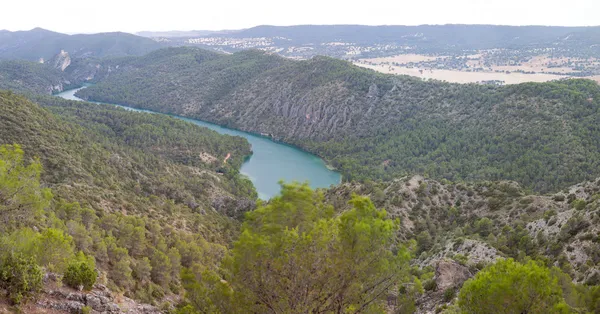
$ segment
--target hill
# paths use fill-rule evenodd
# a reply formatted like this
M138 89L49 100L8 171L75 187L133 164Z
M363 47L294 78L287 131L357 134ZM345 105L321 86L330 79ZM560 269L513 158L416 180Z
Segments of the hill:
M495 262L498 258L513 258L517 260L535 259L558 267L577 283L593 286L600 284L600 243L597 235L600 218L600 179L581 183L554 194L542 196L528 193L518 183L507 181L456 184L426 179L421 176L401 178L386 182L360 184L347 183L326 191L325 199L339 210L348 210L350 206L348 202L353 194L369 196L378 208L385 208L390 216L400 219L402 226L399 235L404 241L415 239L415 264L419 265L425 293L416 300L417 313L441 312L454 297L454 293L449 297L448 290L457 291L465 280L479 272L484 265ZM583 302L591 306L589 299Z
M31 92L39 94L51 94L55 92L60 92L67 89L78 86L77 81L70 78L71 77L50 65L20 60L12 60L10 61L0 61L0 89L11 90L21 92Z
M0 59L21 59L33 61L44 60L48 60L52 58L62 50L68 52L73 58L88 57L125 56L132 55L142 55L160 48L160 44L150 39L125 33L109 33L87 34L68 35L54 32L38 28L28 31L6 32L0 32Z
M456 313L472 283L485 276L494 284L509 282L499 292L524 294L510 287L524 285L534 293L552 286L552 301L573 312L597 312L600 277L599 237L600 180L596 179L568 187L564 176L555 194L537 195L515 182L475 180L465 184L414 176L381 181L348 182L326 190L313 191L305 184L284 185L280 197L255 204L256 194L249 182L237 173L250 148L245 139L221 135L167 116L140 113L41 95L31 96L35 103L11 92L0 92L0 239L0 262L5 270L0 277L5 298L0 299L0 309L12 310L8 302L24 303L31 294L38 298L19 310L70 312L96 311L181 312L267 312L273 304L292 314L307 309L365 308L370 312ZM385 76L325 57L299 62L253 51L228 56L189 48L159 50L143 58L129 57L102 61L91 96L125 98L147 108L214 119L235 126L269 131L287 141L318 148L342 165L361 165L345 169L349 176L364 173L364 178L399 175L402 171L390 162L379 165L377 158L397 157L398 162L418 156L431 172L447 166L440 158L449 159L454 175L492 169L493 165L514 162L493 175L531 178L543 185L548 175L593 176L594 156L598 86L587 80L578 80L500 87L424 82L413 78ZM534 279L516 275L512 267L498 278L484 275L507 262L532 270ZM560 170L539 164L540 159L564 165ZM46 273L42 292L30 288L41 285L42 271ZM232 156L225 165L221 158L230 152ZM138 305L129 298L155 305ZM583 174L571 173L571 169L582 169ZM519 299L500 306L514 306ZM548 279L543 286L535 278ZM383 157L373 153L390 151Z
M15 184L34 184L15 188L15 195L27 194L37 199L33 204L20 197L2 202L0 213L2 217L0 243L3 252L26 250L13 240L17 238L30 244L45 236L57 236L53 247L43 245L44 255L35 255L32 248L27 249L26 254L33 254L46 271L64 273L65 263L78 251L94 258L100 277L99 282L116 292L120 291L135 299L155 304L181 287L178 269L196 264L211 267L210 254L216 254L237 234L238 216L254 206L256 192L249 181L240 177L237 172L245 156L251 153L249 145L244 138L226 136L176 119L158 115L134 113L121 109L70 101L48 96L35 98L45 108L11 92L0 91L0 151L2 172L10 162L16 165L2 177L0 196L8 197ZM11 181L11 171L35 171L37 175L19 175ZM10 208L18 205L18 215L12 218ZM36 193L35 180L40 180L42 193ZM229 153L233 156L224 165L223 158ZM17 148L5 145L19 144Z
M599 114L600 87L590 80L571 80L536 84L532 83L504 87L424 81L411 77L386 75L356 67L345 61L322 57L304 61L294 61L255 51L245 51L229 55L221 55L190 48L171 48L123 61L107 78L98 80L98 84L79 92L78 96L91 100L115 103L193 117L248 131L271 135L274 139L297 145L325 158L343 173L345 180L390 179L407 174L416 173L450 181L514 180L531 189L542 192L554 191L600 175L598 164L600 150L594 138L598 131L594 122Z

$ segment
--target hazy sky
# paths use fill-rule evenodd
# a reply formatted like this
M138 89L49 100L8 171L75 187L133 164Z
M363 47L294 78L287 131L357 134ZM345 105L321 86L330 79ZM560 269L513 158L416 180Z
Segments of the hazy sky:
M458 23L467 24L546 25L581 26L600 25L600 0L359 0L297 0L293 1L277 0L110 0L93 1L89 0L64 0L60 1L36 0L1 0L0 29L23 30L39 27L66 33L83 33L113 31L134 32L144 30L211 30L247 28L258 25L334 24L403 25Z

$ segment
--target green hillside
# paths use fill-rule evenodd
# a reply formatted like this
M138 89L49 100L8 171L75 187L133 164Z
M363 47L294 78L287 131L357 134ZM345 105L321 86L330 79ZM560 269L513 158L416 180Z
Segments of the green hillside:
M115 291L121 291L141 301L153 302L181 288L178 269L198 263L208 267L215 264L209 255L216 254L237 235L239 222L234 218L253 207L256 194L251 183L237 174L245 155L250 154L250 147L244 138L226 136L176 119L158 115L134 113L125 110L41 96L35 100L47 109L11 92L1 91L0 99L0 146L1 159L0 168L4 171L0 179L0 194L3 199L12 195L9 189L15 188L14 199L5 199L0 206L1 225L0 246L12 248L1 252L17 251L36 256L37 262L47 270L62 273L75 252L79 251L94 258L103 282ZM43 245L44 241L52 241L55 246L46 248L51 255L35 255L35 245ZM226 165L222 161L227 152L233 154ZM17 216L12 214L11 206L18 206Z
M31 92L41 94L50 94L54 92L58 92L76 86L75 81L70 80L68 76L62 72L48 65L26 61L12 60L14 61L0 61L0 89L22 92Z
M470 84L465 85L421 80L409 77L385 75L353 66L346 62L324 57L303 61L294 61L255 51L245 51L229 55L219 55L192 48L178 48L155 52L143 57L129 58L118 69L94 86L79 92L79 96L88 99L122 104L203 119L243 130L272 135L275 139L300 146L323 157L342 172L346 180L389 179L409 174L424 174L433 178L455 181L501 180L505 179L518 181L526 187L541 192L553 191L600 175L598 164L600 148L596 140L600 87L592 81L578 80L543 83L530 83L501 87Z

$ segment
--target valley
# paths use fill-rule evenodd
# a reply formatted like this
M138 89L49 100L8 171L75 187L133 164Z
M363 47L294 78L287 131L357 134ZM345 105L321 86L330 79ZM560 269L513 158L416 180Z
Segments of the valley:
M356 25L300 25L296 26L260 26L242 30L145 32L137 36L120 32L69 36L37 28L30 31L0 31L0 313L131 313L135 314L264 313L445 313L600 313L600 100L599 27L563 27L476 25L368 26Z
M321 159L291 146L281 143L277 143L266 137L239 131L203 121L188 118L173 116L179 119L213 130L221 134L242 137L249 141L253 153L245 159L240 169L240 173L248 177L254 185L260 199L267 200L278 194L280 190L279 181L290 182L309 182L312 188L326 188L339 184L342 179L338 173L329 169ZM81 100L74 95L82 88L61 92L55 96L73 100ZM143 112L149 111L119 106L129 110ZM228 160L230 156L229 152L226 156L218 156Z

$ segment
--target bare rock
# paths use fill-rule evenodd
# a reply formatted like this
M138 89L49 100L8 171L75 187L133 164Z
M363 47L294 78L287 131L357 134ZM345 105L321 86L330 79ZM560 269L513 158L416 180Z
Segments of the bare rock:
M473 276L467 267L461 265L453 261L442 260L438 262L436 267L435 278L438 291L439 290L444 291L450 288L459 288L467 280Z

